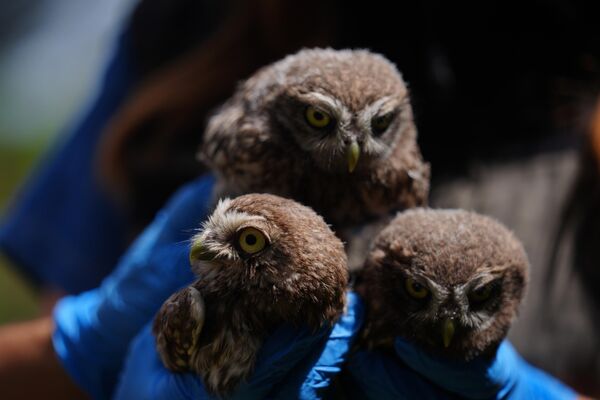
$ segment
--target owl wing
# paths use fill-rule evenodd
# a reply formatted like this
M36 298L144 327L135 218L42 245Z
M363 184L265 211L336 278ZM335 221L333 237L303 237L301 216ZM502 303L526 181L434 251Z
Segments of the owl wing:
M372 172L372 176L368 182L360 187L360 193L365 209L375 215L382 215L392 210L399 210L426 205L429 191L430 168L429 164L423 161L416 145L409 144L396 150L388 159Z
M206 165L221 178L219 182L220 195L235 196L245 193L257 191L264 192L285 192L289 175L281 172L290 170L290 162L289 157L285 157L286 149L281 147L272 130L268 125L265 118L259 117L260 112L245 107L241 99L234 98L228 102L209 120L198 156L199 160Z
M162 306L154 320L153 327L153 332L156 337L157 350L165 367L172 371L181 372L189 371L191 359L197 350L197 343L204 324L205 316L205 306L200 292L192 285L177 292L169 297Z

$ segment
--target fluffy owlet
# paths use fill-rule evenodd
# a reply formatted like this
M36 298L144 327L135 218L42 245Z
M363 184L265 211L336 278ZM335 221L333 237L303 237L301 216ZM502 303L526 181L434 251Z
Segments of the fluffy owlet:
M220 201L215 210L192 240L190 258L193 271L200 277L192 285L172 295L163 305L154 321L154 332L157 338L157 347L164 364L173 371L193 371L201 377L208 390L219 395L227 394L252 371L256 355L266 335L279 325L285 322L317 329L324 324L333 324L343 310L345 302L344 293L348 278L345 253L341 242L314 211L293 201L268 194L249 194L234 199Z
M522 245L509 230L492 218L461 210L414 209L399 214L375 239L356 289L367 302L367 324L364 334L368 347L386 346L399 336L411 341L430 353L460 360L469 360L479 355L491 355L507 333L524 293L528 272L528 260Z
M235 94L209 121L199 156L220 178L221 194L232 195L255 192L267 192L295 199L313 208L336 227L363 221L389 212L426 203L429 186L429 165L423 162L416 140L416 130L407 88L396 67L383 57L364 50L311 49L302 51L261 69L240 86Z

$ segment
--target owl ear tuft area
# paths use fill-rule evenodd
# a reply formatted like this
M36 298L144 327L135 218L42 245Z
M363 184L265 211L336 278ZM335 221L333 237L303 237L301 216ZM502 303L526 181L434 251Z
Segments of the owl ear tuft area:
M398 256L403 260L408 260L414 257L415 253L413 249L411 248L406 247L406 243L402 241L396 240L391 244L390 249L391 251Z

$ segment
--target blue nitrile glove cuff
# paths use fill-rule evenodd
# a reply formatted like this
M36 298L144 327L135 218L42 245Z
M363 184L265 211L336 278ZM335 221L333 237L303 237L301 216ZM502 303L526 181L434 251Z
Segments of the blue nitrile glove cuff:
M535 368L522 359L510 343L506 340L501 343L494 358L490 360L481 358L468 362L462 362L438 359L430 356L401 338L397 338L395 345L398 356L409 366L419 374L433 382L444 389L470 399L509 399L513 400L530 399L576 399L576 393L553 377Z
M194 279L189 263L189 239L206 217L214 179L209 175L191 183L180 189L120 260L114 272L104 280L99 288L74 296L64 297L54 309L55 330L53 340L56 353L68 372L81 387L95 398L106 398L112 393L130 341L153 316L168 296Z

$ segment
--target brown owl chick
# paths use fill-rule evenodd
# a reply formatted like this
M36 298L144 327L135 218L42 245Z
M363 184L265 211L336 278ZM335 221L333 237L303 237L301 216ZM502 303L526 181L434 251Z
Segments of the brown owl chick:
M506 335L524 294L528 273L528 260L522 245L509 230L492 218L461 210L414 209L399 214L375 239L357 285L357 290L367 303L367 324L363 335L369 347L388 346L397 335L415 343L428 352L454 359L469 360L479 355L491 355Z
M317 329L324 324L333 324L342 312L345 302L344 292L348 279L345 253L341 242L313 210L290 200L267 194L250 194L233 199L220 201L215 210L192 240L190 258L193 270L199 279L190 286L172 295L163 305L155 319L153 329L157 339L158 351L166 367L174 371L193 371L201 377L208 390L220 395L228 393L252 371L256 356L264 338L275 327L285 322Z
M235 94L209 121L199 156L218 176L221 196L255 192L267 192L295 199L313 208L336 227L352 224L396 210L425 204L429 188L429 165L423 162L416 140L416 130L407 88L397 68L383 57L365 50L312 49L302 51L261 69L240 86Z

